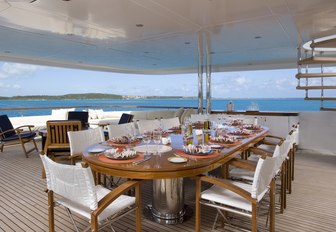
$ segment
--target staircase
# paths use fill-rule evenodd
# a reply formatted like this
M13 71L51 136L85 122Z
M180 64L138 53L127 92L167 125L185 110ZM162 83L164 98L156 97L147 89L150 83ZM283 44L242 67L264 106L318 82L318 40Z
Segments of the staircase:
M318 42L312 42L310 46L312 50L308 50L301 47L298 51L298 73L296 76L298 83L296 89L301 90L305 90L305 100L316 100L321 102L320 110L332 110L336 111L336 42L336 38L334 39L330 39Z

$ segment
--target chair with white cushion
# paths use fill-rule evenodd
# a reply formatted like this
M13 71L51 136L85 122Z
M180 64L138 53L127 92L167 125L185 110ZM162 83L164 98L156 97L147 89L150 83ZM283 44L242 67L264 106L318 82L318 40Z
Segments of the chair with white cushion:
M280 213L282 213L286 207L286 183L287 183L286 179L287 173L285 169L285 161L288 153L287 149L288 145L284 140L281 140L275 147L272 152L258 148L252 147L248 149L252 155L246 160L234 159L229 162L229 164L235 166L234 168L230 169L229 174L231 179L243 181L248 182L252 182L254 177L254 171L248 170L245 167L247 162L249 164L254 164L256 165L260 157L272 157L276 159L275 172L276 176L278 176L280 180Z
M75 213L87 219L91 224L84 231L98 231L98 226L101 229L106 226L110 225L113 231L112 222L135 210L136 212L136 231L141 231L140 181L135 180L131 180L124 183L112 191L94 183L94 179L90 168L81 166L56 163L46 156L42 152L40 156L46 171L49 215L49 231L54 232L54 206L61 205L65 207L68 214L77 231L78 229L73 217L71 213ZM135 197L124 195L121 194L131 189L135 189ZM57 196L56 201L54 198L54 192Z
M156 119L152 120L141 120L137 121L138 129L139 129L139 133L142 134L146 131L152 131L156 130L160 128L162 129L160 120Z
M127 123L114 125L111 124L107 126L108 130L109 138L110 139L114 137L128 136L131 135L131 136L135 135L136 131L136 130L135 126L133 122L129 122L131 123Z
M165 118L161 119L162 127L163 125L163 130L168 130L175 127L180 127L180 125L181 125L178 117L175 117L171 118Z
M85 130L77 131L68 131L68 136L70 147L70 154L71 164L75 164L74 163L75 158L80 157L81 157L83 152L85 148L93 144L98 143L105 141L104 133L102 128L101 127L97 127L97 128Z
M209 120L209 115L207 114L191 114L190 117L190 121L193 123L201 121L199 122L201 122Z
M257 217L258 206L270 188L270 205L269 203L270 211L270 225L269 230L274 232L274 175L275 175L274 171L276 163L276 159L271 157L267 157L264 159L260 158L255 169L254 176L252 184L243 183L243 182L221 179L209 176L198 176L196 179L196 226L195 231L200 232L201 216L201 204L213 207L217 210L218 214L222 216L226 222L229 222L226 216L228 212L251 218L251 232L257 232ZM202 192L201 191L202 182L213 184L210 188Z

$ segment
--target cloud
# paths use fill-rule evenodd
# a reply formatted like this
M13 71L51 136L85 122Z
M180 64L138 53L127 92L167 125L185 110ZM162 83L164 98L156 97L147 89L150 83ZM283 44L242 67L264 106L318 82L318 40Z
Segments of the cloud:
M4 79L6 78L17 77L28 76L37 71L43 69L43 67L35 65L22 64L16 63L8 63L6 62L5 64L4 62L0 68L0 78Z
M251 79L245 78L247 77L240 76L236 78L235 77L234 81L236 85L241 86L245 86L250 84L251 83Z
M16 90L21 89L21 86L17 84L5 84L0 82L0 88L9 90L14 89Z

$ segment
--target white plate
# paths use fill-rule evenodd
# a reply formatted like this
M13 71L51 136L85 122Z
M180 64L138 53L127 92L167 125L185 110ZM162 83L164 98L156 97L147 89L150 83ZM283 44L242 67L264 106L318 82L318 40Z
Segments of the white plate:
M209 146L213 149L220 149L221 147L222 146L217 144L213 144Z
M172 150L173 149L169 146L163 145L155 145L149 144L151 145L143 145L134 147L133 149L138 152L145 153L146 151L150 153L155 153L159 151L159 153L164 153Z
M169 161L173 163L184 163L188 161L188 159L184 157L169 157L168 160Z
M103 148L91 148L93 149L89 149L88 152L91 153L100 153L105 151L105 149Z

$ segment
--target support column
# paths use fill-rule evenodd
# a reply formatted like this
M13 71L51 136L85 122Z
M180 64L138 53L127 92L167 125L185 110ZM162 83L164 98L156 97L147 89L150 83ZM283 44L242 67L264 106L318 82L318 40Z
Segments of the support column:
M199 57L198 64L198 114L203 113L203 38L201 30L199 33L198 44L198 53Z
M206 114L210 114L211 112L211 41L210 34L211 33L207 32L206 37Z

